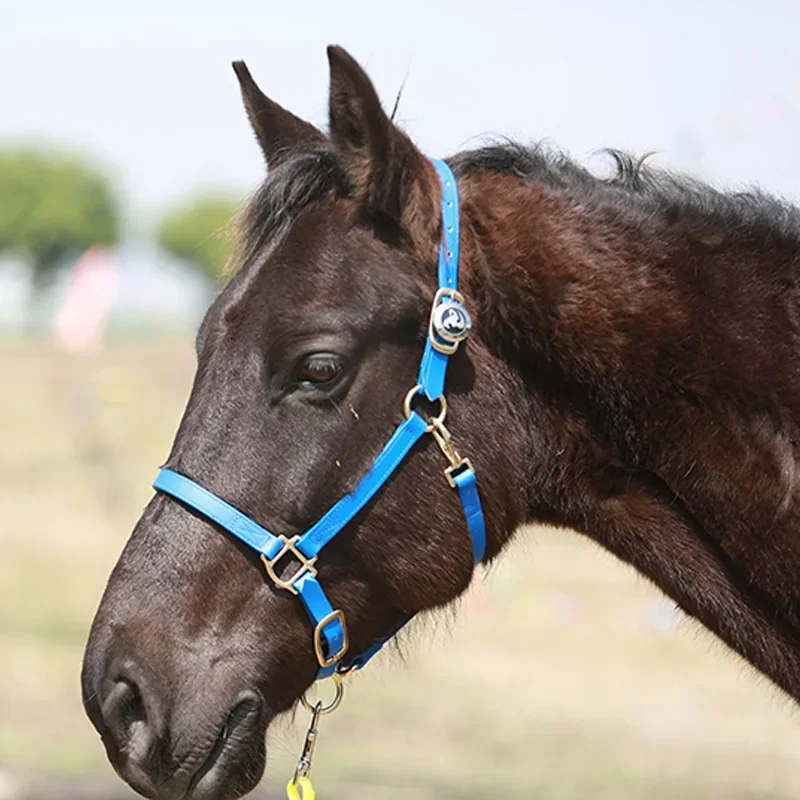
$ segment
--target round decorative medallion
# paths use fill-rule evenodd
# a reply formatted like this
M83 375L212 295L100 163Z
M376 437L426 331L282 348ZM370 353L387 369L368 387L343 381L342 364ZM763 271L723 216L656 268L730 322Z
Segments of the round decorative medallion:
M447 342L452 343L460 342L468 336L471 328L471 318L465 307L454 300L449 300L436 306L433 315L433 327L436 334Z

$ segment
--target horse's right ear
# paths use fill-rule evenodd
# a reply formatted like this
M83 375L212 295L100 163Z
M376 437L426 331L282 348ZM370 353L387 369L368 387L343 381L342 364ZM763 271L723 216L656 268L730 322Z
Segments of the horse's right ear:
M353 196L372 219L390 235L401 233L426 252L430 249L439 225L438 200L438 182L434 168L404 133L394 125L383 109L374 86L365 71L347 51L337 46L329 46L328 53L330 68L330 88L329 111L331 140L349 177Z
M323 142L326 137L314 126L296 116L266 96L259 88L253 79L244 61L234 61L232 65L239 81L242 95L246 111L268 166L276 166L292 148L304 143Z

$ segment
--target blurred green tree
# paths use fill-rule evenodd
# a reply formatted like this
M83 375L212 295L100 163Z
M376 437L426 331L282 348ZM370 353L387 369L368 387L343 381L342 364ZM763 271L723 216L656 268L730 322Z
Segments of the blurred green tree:
M195 199L188 204L176 208L166 214L160 225L158 235L159 242L167 251L197 268L213 283L222 281L225 266L231 251L231 237L229 233L229 222L238 209L240 203L228 197L207 195Z
M12 147L0 149L0 251L17 251L30 261L34 275L34 288L40 288L54 268L67 257L78 254L93 244L115 244L119 234L118 207L108 178L86 159L76 155L42 149Z

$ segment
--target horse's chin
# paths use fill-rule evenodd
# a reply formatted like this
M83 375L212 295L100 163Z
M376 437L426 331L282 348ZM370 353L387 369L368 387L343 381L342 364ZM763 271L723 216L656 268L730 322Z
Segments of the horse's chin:
M263 704L246 697L231 712L205 759L193 775L185 795L185 800L232 800L243 797L256 786L262 777L266 762L266 730L270 720L262 711Z

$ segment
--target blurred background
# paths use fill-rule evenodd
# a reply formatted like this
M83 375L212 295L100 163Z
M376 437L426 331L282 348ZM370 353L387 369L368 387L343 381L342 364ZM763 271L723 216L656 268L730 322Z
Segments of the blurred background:
M601 147L655 152L654 162L733 188L753 184L800 201L800 6L796 2L699 0L518 2L276 3L231 0L221 3L0 0L0 685L0 798L128 798L81 709L78 678L82 648L106 578L150 493L149 483L168 450L193 377L193 331L220 284L227 218L262 179L262 160L247 124L229 61L244 57L266 93L317 125L326 123L328 42L342 43L369 70L388 108L405 85L397 117L426 152L444 156L498 134L530 141L548 138L600 173L607 169ZM455 613L424 620L403 639L404 659L388 652L355 681L342 711L324 721L313 775L322 797L684 799L796 798L800 792L800 716L782 696L630 571L569 531L522 530L510 554L487 575L480 574ZM257 797L279 797L300 749L306 718L279 722L271 734L272 760Z

